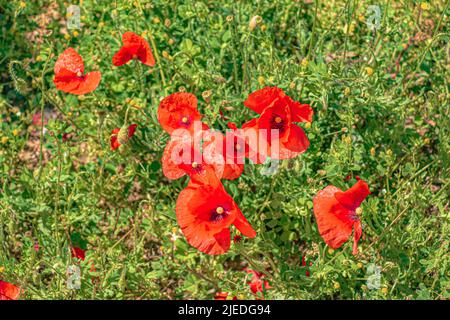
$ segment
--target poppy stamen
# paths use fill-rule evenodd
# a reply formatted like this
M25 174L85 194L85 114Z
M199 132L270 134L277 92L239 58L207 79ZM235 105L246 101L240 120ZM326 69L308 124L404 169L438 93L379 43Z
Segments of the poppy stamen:
M188 119L185 115L185 117L183 117L181 121L183 122L181 123L186 123L184 124L188 123Z
M224 209L221 207L217 207L216 212L218 214L223 214L224 213Z
M76 77L81 77L82 76L82 72L80 71L78 71L76 75L78 76Z
M276 118L274 119L277 124L278 122L278 124L282 122L282 121L281 117L277 116L278 117L274 117Z
M192 162L191 166L193 167L191 168L195 168L194 169L198 167L198 163L196 162Z
M356 208L355 213L359 216L362 214L363 210L361 207L357 207L359 208Z

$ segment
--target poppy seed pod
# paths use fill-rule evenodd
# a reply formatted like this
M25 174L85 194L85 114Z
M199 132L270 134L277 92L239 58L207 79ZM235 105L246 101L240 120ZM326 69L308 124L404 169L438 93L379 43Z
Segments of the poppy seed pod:
M123 145L127 143L128 141L128 128L127 126L123 126L120 130L117 135L117 139L120 144Z
M250 31L253 31L262 21L263 20L261 16L257 15L252 17L249 23L249 27Z

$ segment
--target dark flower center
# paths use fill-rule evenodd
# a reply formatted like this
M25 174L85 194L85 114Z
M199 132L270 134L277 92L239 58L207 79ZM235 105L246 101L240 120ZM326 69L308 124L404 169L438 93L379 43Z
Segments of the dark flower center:
M218 206L216 209L211 212L210 221L212 221L214 223L218 223L225 219L228 214L227 210L225 210L222 206Z
M191 122L188 116L183 116L181 119L181 124L185 126L191 125L190 124Z
M191 166L193 171L196 173L197 173L201 172L203 168L202 169L202 165L197 163L198 162L193 161L195 162L192 162Z
M271 129L277 129L281 131L282 133L285 129L285 123L283 119L280 116L276 115L271 119L270 124Z

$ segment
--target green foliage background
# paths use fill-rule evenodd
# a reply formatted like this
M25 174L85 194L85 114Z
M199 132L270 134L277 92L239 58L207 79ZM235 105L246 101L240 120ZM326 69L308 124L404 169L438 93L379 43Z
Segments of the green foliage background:
M22 286L24 299L213 299L215 292L225 291L243 298L254 298L246 284L245 266L265 272L273 289L264 294L269 299L450 299L449 262L449 69L448 1L329 1L172 1L29 1L0 1L0 129L0 278ZM223 183L259 234L255 239L246 239L221 257L208 256L189 246L177 228L174 209L177 196L188 180L168 181L162 174L160 159L168 137L155 120L159 99L180 89L196 94L208 125L223 130L229 120L241 124L257 115L242 105L249 93L266 85L278 85L296 100L311 104L315 112L312 126L304 129L312 143L306 153L293 160L284 161L274 176L262 176L259 166L247 165L240 179ZM363 204L363 234L359 256L351 255L351 241L332 253L319 236L312 212L312 197L329 183L345 189L355 183L356 174L369 182L372 193ZM58 54L71 45L83 56L87 71L101 70L102 82L94 93L79 97L54 90L53 65ZM110 59L121 45L120 37L125 30L142 34L151 44L158 63L152 69L134 62L116 69ZM109 150L110 130L122 125L126 109L130 106L130 121L139 124L137 133L119 153ZM87 259L81 263L82 283L80 291L66 288L68 265L79 264L70 257L69 243L80 243L87 248ZM80 5L82 27L75 32L66 28L66 8L71 4ZM373 32L367 26L369 4L381 7L381 28ZM367 269L373 264L381 268L381 288L367 289ZM51 117L45 128L32 124L32 115L43 112ZM249 20L257 14L264 20L253 30L249 30ZM212 94L209 104L201 95L209 89ZM33 249L35 241L40 244L39 252ZM301 265L305 255L308 267Z

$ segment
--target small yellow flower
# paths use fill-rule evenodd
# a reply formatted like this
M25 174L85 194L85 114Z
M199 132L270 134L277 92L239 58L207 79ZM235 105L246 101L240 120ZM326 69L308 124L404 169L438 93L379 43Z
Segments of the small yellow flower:
M265 78L263 76L259 76L258 78L258 82L260 85L264 85L265 83Z
M311 122L306 122L305 125L306 130L307 129L311 128Z
M369 76L373 75L374 71L373 68L369 67L366 67L365 70L368 76Z
M344 95L347 96L350 94L350 88L348 87L347 86L344 90Z
M355 29L355 24L352 23L349 28L349 33L352 34L354 33Z
M429 3L425 2L423 2L420 4L420 8L425 11L429 10L430 8L430 7Z
M172 229L172 233L177 233L178 229L177 227L173 227Z
M74 32L73 30L73 35L74 37L78 37L79 36L79 32L75 30Z
M5 267L1 266L0 269L0 273L3 273L5 269Z
M160 23L160 19L158 17L154 17L156 18L153 18L152 22L155 24L159 24Z
M429 144L430 143L430 139L429 138L425 138L424 140L424 144Z
M262 30L260 31L264 31L263 32L267 30L267 27L264 23L263 25L261 25L260 29Z
M171 38L171 39L168 40L168 44L171 45L173 45L175 42L175 40Z
M308 66L309 62L305 57L303 60L302 58L301 65L302 67L306 68Z
M41 55L37 56L35 60L37 61L35 62L39 62L42 61L42 57L40 56Z
M69 34L65 34L64 36L65 40L70 40L71 38Z
M370 153L372 157L375 156L375 149L373 146L370 150Z
M229 23L233 21L234 19L233 15L229 15L226 17L226 21Z
M340 288L340 284L337 282L335 282L334 285L333 285L336 290L339 290Z
M335 251L331 248L328 249L328 254L332 255L334 252Z
M4 135L1 139L2 144L6 144L8 142L9 138L5 136Z
M68 112L67 115L68 117L72 117L73 113L72 115L72 112Z
M12 133L14 136L18 136L20 132L18 129L14 129L13 131L12 129Z
M23 1L22 0L19 4L19 7L23 9L26 7L26 3Z
M363 264L360 262L357 263L357 268L360 269L364 268L363 267Z
M347 144L351 144L352 140L351 136L345 136L344 138L343 136L343 141Z
M169 59L170 58L170 54L166 51L164 51L163 50L162 55L165 59Z
M361 14L358 16L358 20L361 22L365 22L365 16Z
M297 84L293 81L291 82L289 87L291 88L289 89L295 89L296 85Z
M390 156L392 155L392 150L390 149L389 148L386 152L387 155Z
M381 289L381 292L386 295L388 294L388 288L384 287Z
M105 25L106 24L102 21L98 23L98 27L101 28L103 28Z

